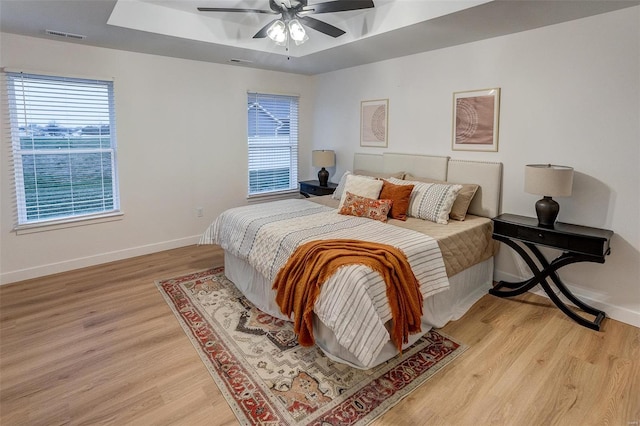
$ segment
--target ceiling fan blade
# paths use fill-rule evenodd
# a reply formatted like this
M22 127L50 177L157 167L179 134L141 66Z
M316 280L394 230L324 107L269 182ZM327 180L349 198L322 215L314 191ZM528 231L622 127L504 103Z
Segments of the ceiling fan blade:
M267 31L274 22L278 20L276 19L275 19L271 21L256 33L253 37L254 38L265 38L267 35Z
M203 12L240 12L257 13L270 14L274 14L277 12L258 9L231 8L224 8L202 7L198 7L197 10Z
M308 8L312 8L314 13L326 13L346 11L357 10L362 9L373 8L374 4L373 0L335 0L327 2L314 4L307 6Z
M334 26L319 20L306 16L299 16L298 19L302 21L306 25L311 28L335 38L344 34L346 32Z

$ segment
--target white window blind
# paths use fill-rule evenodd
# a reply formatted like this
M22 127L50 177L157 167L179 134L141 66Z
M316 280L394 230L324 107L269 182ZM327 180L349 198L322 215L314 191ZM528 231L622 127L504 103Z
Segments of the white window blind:
M51 221L117 212L119 208L116 162L116 148L113 82L22 73L6 72L8 110L10 117L10 125L16 193L18 226Z
M297 189L298 179L298 97L294 96L248 93L248 166L249 171L248 184L248 192L250 196Z

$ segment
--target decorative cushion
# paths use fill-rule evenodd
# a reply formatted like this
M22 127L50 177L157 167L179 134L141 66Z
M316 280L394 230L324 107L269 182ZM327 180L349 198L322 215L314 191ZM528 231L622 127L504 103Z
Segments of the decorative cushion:
M416 181L401 180L390 178L391 183L399 185L414 185L408 211L408 215L422 219L429 220L441 224L447 224L452 206L458 194L462 188L462 185L457 185L428 183L424 183Z
M351 174L366 177L372 179L376 179L394 177L400 179L404 177L405 172L387 173L382 173L370 171L360 169L352 171L346 171L341 178L336 189L331 197L335 199L340 200L344 192L344 187L346 183L346 177Z
M465 218L470 204L479 187L477 184L461 184L462 188L459 193L451 209L449 216L452 219L463 221ZM409 174L405 176L406 180L423 182L428 183L446 183L446 182L435 180L428 178L415 177Z
M407 216L407 212L411 198L411 195L414 185L397 185L383 179L383 186L379 196L380 199L391 199L393 202L389 215L391 218L406 221Z
M393 200L375 199L355 195L348 191L346 191L344 199L344 203L338 212L343 215L349 215L367 218L386 222L393 203Z
M352 193L352 194L367 198L378 199L379 194L383 184L383 180L377 180L369 177L365 177L351 174L346 177L345 187L340 201L339 208L343 206L345 197L347 191Z
M352 174L352 172L350 171L346 171L342 176L334 192L331 196L331 198L339 200L341 199L343 194L347 176Z

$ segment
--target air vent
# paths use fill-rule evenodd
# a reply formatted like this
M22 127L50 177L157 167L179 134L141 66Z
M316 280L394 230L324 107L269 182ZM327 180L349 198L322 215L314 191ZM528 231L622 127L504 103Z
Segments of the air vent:
M254 62L250 60L242 59L233 58L229 60L229 62L236 63L242 63L246 64Z
M77 34L70 33L59 31L49 30L45 30L46 34L59 37L70 38L74 39L83 40L87 37L86 36Z

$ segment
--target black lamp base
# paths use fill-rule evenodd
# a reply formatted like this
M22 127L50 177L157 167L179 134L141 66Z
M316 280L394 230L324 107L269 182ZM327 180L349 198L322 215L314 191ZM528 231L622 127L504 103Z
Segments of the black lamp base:
M319 185L322 187L327 187L328 185L329 172L323 167L322 167L318 174Z
M548 196L544 196L543 199L538 200L535 205L536 212L538 219L538 226L544 227L553 228L555 222L559 212L559 204L550 197Z

